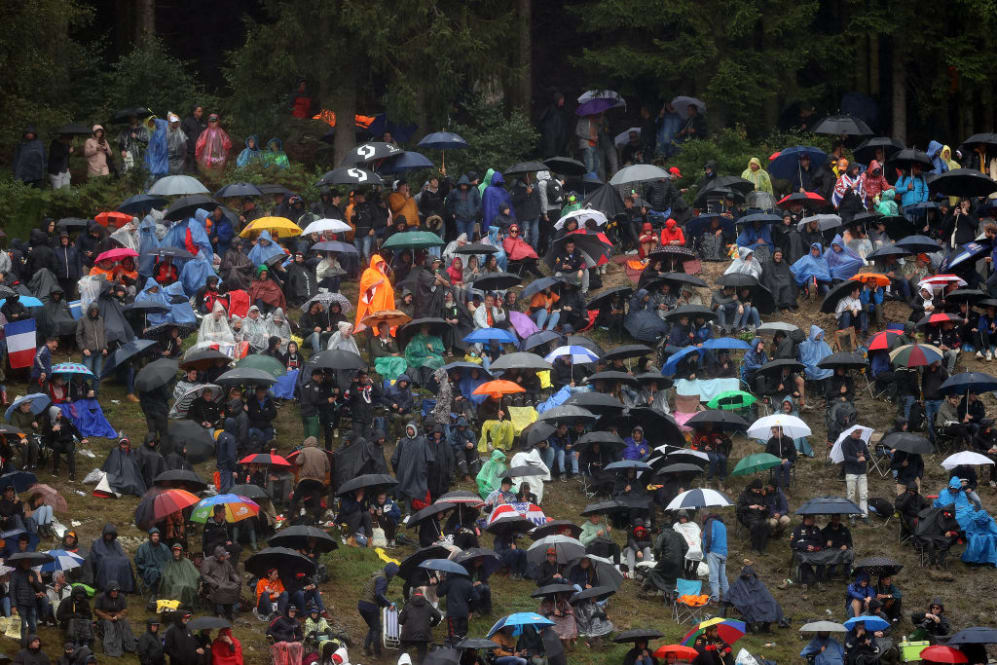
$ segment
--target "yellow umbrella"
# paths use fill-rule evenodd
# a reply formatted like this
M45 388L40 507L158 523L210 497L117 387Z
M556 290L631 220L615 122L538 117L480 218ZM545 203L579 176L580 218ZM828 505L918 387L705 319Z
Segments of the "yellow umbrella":
M252 234L261 232L265 230L269 231L274 237L292 237L301 235L302 231L300 227L289 219L282 217L270 216L272 217L265 217L255 220L245 227L240 234L241 237L248 237Z

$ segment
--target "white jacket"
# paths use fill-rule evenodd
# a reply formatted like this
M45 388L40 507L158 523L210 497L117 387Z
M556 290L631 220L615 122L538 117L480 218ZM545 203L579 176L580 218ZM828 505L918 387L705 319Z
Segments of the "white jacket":
M691 561L702 561L703 555L701 541L701 529L697 523L690 521L684 523L675 522L672 528L683 537L688 545L688 551L685 558Z

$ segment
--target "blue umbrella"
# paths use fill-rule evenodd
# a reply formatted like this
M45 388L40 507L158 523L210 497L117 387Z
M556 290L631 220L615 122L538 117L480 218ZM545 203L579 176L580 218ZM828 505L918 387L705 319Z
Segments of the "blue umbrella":
M468 147L468 143L459 135L451 132L442 131L428 134L419 141L417 145L423 148L436 149L440 150L461 149Z
M447 573L468 576L468 571L461 565L453 561L446 559L430 559L420 563L418 567L424 569Z
M694 353L698 353L701 360L704 351L701 347L688 346L673 354L669 357L663 366L661 371L663 375L670 376L675 374L677 370L679 362L684 358Z
M43 305L42 301L37 298L30 296L25 296L23 295L19 297L19 303L27 308L38 307L42 307ZM2 307L5 303L7 299L0 299L0 307Z
M515 626L519 633L523 626L530 625L539 627L552 626L554 622L535 612L518 612L509 615L498 620L488 632L487 637L491 637L504 628L508 626Z
M151 209L163 209L168 205L169 201L164 197L145 194L137 194L127 199L120 204L117 209L118 211L136 216L146 213Z
M851 632L857 623L864 623L866 629L871 632L888 629L891 623L877 616L862 615L846 620L843 625Z
M729 337L723 337L719 338L713 338L706 340L701 348L709 350L750 350L751 346L746 342L740 339Z
M979 394L988 392L997 391L997 378L987 374L978 372L964 372L954 375L944 381L939 390L943 394L949 395L954 394L962 395L971 392Z
M389 174L399 173L405 171L426 168L433 168L434 164L427 158L421 154L416 152L406 151L398 156L390 159L378 169L380 173Z
M948 259L943 267L944 271L949 271L954 267L964 262L974 260L990 252L992 248L990 242L978 242L974 241L961 246L957 252Z
M56 549L45 552L53 558L53 561L41 565L41 572L45 573L49 573L68 570L82 566L84 562L84 558L77 553L59 549Z
M622 460L620 461L614 462L604 467L604 470L609 471L623 471L631 469L634 469L638 471L650 470L652 468L648 463L637 460Z
M50 396L43 393L33 393L18 398L14 400L5 412L5 419L9 422L12 414L20 405L26 401L31 401L31 412L35 415L41 414L51 402Z
M570 345L561 346L549 353L544 359L548 362L553 363L556 358L566 356L572 364L580 364L593 363L599 361L599 356L591 350L582 346Z
M463 341L467 343L475 343L484 344L493 341L501 343L517 344L518 340L512 333L504 329L492 328L482 328L474 331L465 337Z
M24 471L13 471L0 476L0 490L12 484L16 492L20 493L25 491L33 485L37 483L37 478L35 474Z
M817 147L797 145L783 149L775 159L769 162L767 170L771 177L781 179L790 180L799 172L799 158L804 155L810 158L811 166L814 171L825 163L828 155Z

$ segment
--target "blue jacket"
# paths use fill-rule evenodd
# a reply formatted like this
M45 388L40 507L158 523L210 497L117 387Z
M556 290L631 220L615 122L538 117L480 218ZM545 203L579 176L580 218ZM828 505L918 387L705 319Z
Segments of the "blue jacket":
M928 186L926 180L923 175L913 177L909 175L903 175L897 182L894 189L902 194L901 205L905 207L928 201ZM907 186L913 182L914 188L908 191Z
M717 555L726 557L728 553L727 536L727 530L725 525L719 517L712 516L707 519L702 532L702 549L704 553L712 553Z
M40 378L40 373L45 373L47 377L51 377L52 369L52 359L51 352L47 345L43 344L37 351L32 367L30 377L32 380Z
M77 249L71 244L64 246L60 244L53 249L55 260L55 264L57 268L56 275L58 279L63 280L68 279L79 280L82 274L82 263L81 256Z
M466 175L462 175L458 181L457 186L451 191L446 200L446 206L448 210L457 219L463 221L475 221L481 217L482 207L482 200L481 195L477 188L471 185ZM467 191L463 191L460 186L465 184L470 186Z
M213 221L211 233L209 237L214 246L215 252L220 257L224 257L230 246L231 241L235 234L233 226L230 220L224 214L220 221Z
M884 299L885 289L882 287L878 287L874 289L864 288L861 289L859 298L861 303L864 305L881 305Z
M225 431L219 435L216 444L216 451L217 467L219 471L231 471L235 470L237 462L237 448L238 444L235 433L238 427L236 420L228 417L225 421Z
M863 601L867 598L875 597L875 591L871 584L867 584L865 587L861 586L859 578L856 581L848 585L847 590L847 596L848 600L856 599L855 600ZM863 578L868 582L868 577Z
M803 649L799 655L803 658L814 656L814 665L842 665L844 661L844 655L842 647L837 641L830 637L823 639L816 635Z
M405 374L401 374L397 378L394 384L387 388L384 393L383 402L387 408L396 403L401 411L411 410L413 406L414 400L411 390L411 379ZM398 385L403 381L407 382L404 388Z
M481 202L482 208L482 224L485 230L490 226L492 222L499 214L500 207L504 204L509 205L511 214L511 199L509 194L504 187L504 179L501 173L497 172L493 176L490 186L485 189Z
M935 140L930 140L926 153L932 159L933 167L930 173L937 174L941 174L947 172L949 169L946 161L942 159L941 152L944 146L943 144Z
M625 438L626 447L623 451L622 456L623 460L638 460L642 461L647 459L650 455L651 449L646 439L643 439L639 442L634 441L632 437Z

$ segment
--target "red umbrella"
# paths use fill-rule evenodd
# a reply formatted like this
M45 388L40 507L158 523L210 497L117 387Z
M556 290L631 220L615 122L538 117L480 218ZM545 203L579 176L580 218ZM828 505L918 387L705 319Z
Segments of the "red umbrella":
M895 343L899 341L902 335L898 332L890 330L886 330L875 334L868 340L867 348L869 351L886 350L890 350Z
M791 194L790 194L777 202L777 205L782 205L788 203L798 202L804 205L817 205L826 203L826 200L821 196L815 192L796 192Z
M165 490L158 494L153 501L153 516L155 521L160 521L166 517L182 510L199 502L200 500L197 496L186 490L174 488Z
M277 466L284 466L288 467L292 466L288 460L276 454L251 454L238 461L239 464L257 464Z
M27 494L30 498L37 494L41 496L44 504L52 507L54 511L61 512L68 510L68 505L66 500L57 490L46 484L37 483L28 488Z
M120 228L124 225L128 223L133 219L132 215L126 213L114 211L98 213L94 218L98 223L105 227L112 225L116 228Z
M942 312L936 312L922 318L922 319L917 322L916 326L920 327L928 325L940 325L947 322L955 323L959 323L961 319L959 316L953 314Z
M952 647L940 645L934 645L924 648L920 653L920 658L924 661L928 661L937 663L954 664L968 663L968 658L964 653L957 649Z
M699 654L694 648L678 644L661 645L654 653L655 658L665 661L669 655L674 655L676 660L693 661Z
M125 258L133 258L138 256L138 253L131 249L127 248L116 248L104 252L97 256L96 262L99 262L107 260L112 261L119 261Z

